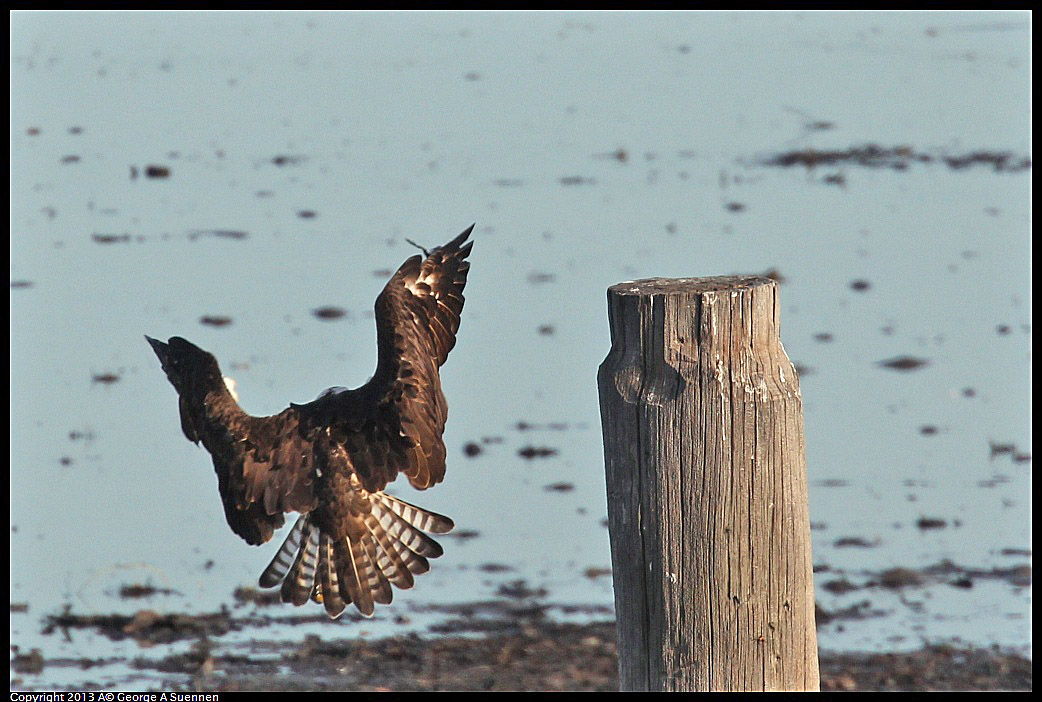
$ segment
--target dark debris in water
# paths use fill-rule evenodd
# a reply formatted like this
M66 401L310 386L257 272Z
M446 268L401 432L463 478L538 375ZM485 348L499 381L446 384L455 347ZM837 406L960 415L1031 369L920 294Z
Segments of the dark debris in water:
M347 315L347 311L342 308L334 306L324 306L319 308L313 309L312 314L317 318L326 321L336 320L344 317Z
M815 619L817 628L837 621L852 620L856 621L887 616L885 611L873 609L870 601L865 600L843 608L828 611L819 604L815 608Z
M201 324L216 327L224 327L232 324L233 320L231 317L219 315L205 315L199 320Z
M125 243L130 243L131 238L129 233L117 234L108 234L94 233L92 236L92 240L96 243L102 244Z
M546 447L527 446L518 450L518 455L525 459L530 460L537 458L544 458L557 455L558 451L557 449Z
M889 589L897 589L908 587L920 586L924 584L923 576L915 570L907 568L896 567L886 570L879 574L878 580L870 584L877 584L882 587Z
M964 589L972 588L977 580L1002 580L1014 587L1030 587L1032 579L1031 565L1022 565L1003 568L982 569L964 567L946 559L928 566L916 568L895 567L857 577L842 575L823 584L824 589L834 594L843 595L856 591L878 588L889 590L899 590L939 585L948 585ZM1023 549L1012 555L1023 556ZM936 527L919 527L924 528L940 528ZM816 568L815 573L821 572ZM930 520L940 522L944 520Z
M119 381L121 377L119 374L107 372L92 374L92 382L96 384L111 384Z
M909 356L899 356L889 359L879 361L878 365L888 369L902 371L912 371L921 369L929 365L930 362L926 359Z
M450 538L462 541L467 541L481 536L480 532L472 529L457 529L447 534L439 537L440 538Z
M157 595L181 595L182 593L169 588L160 588L150 584L125 584L120 587L119 593L119 597L125 599L147 598Z
M29 653L22 653L17 646L13 646L12 649L11 667L13 671L19 674L37 675L43 672L46 662L39 647L31 649Z
M993 460L997 457L1007 455L1016 463L1031 462L1031 454L1018 451L1016 445L1011 442L1001 442L989 441L990 455L990 459Z
M835 488L836 487L845 487L850 484L847 480L830 478L818 480L813 483L815 486Z
M152 610L141 610L130 616L117 614L101 615L78 615L67 609L62 614L45 616L43 634L48 635L60 631L66 632L77 629L94 631L114 641L132 639L143 644L162 644L205 636L222 636L230 631L242 629L243 624L223 612L206 614L160 614Z
M977 150L963 155L933 154L916 150L910 146L883 147L877 144L869 144L841 150L821 150L810 148L777 153L761 161L762 165L780 167L802 166L808 169L820 166L855 165L871 168L888 168L896 170L905 170L915 163L926 164L941 163L954 170L961 170L978 165L989 166L997 172L1018 172L1031 169L1031 159L1004 151Z
M271 161L274 165L281 167L291 165L297 165L307 160L307 157L298 155L279 155L272 158Z
M534 588L530 587L525 579L520 579L500 585L497 591L497 595L513 599L529 599L533 598L540 599L544 598L548 595L548 591L544 588L540 587Z
M25 289L30 288L34 286L34 282L27 280L12 280L10 283L10 289Z
M556 278L555 274L546 272L534 271L528 274L527 278L528 282L533 284L550 283L554 282Z
M943 161L952 169L962 169L977 165L991 166L996 172L1015 172L1031 169L1031 159L1026 157L1019 157L1009 152L976 151L960 156L944 156Z
M621 147L613 151L606 153L595 154L593 158L600 159L606 159L615 160L621 163L626 163L629 159L629 152L625 149Z
M211 237L234 240L243 240L249 238L249 233L241 230L211 229L204 229L202 230L194 230L188 233L188 238L193 241L202 237Z
M849 592L858 590L859 587L845 578L842 578L834 580L826 581L822 586L825 590L834 594L845 594Z
M1013 454L1017 448L1013 442L1004 443L989 441L990 457L992 459L1005 454Z
M516 423L514 428L520 431L568 431L571 427L569 424L564 422L551 422L543 424L536 424L521 420Z

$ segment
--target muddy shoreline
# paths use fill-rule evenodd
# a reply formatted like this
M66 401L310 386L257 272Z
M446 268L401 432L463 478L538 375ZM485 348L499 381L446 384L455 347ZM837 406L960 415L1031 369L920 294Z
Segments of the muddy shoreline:
M613 691L618 689L616 637L613 620L576 624L553 622L537 610L515 611L494 623L485 621L481 629L464 627L458 633L428 639L412 633L370 640L308 636L298 642L254 638L245 650L229 651L217 641L226 627L214 625L212 614L205 627L186 615L136 615L118 623L111 619L79 623L100 633L113 625L148 649L172 640L177 629L194 641L188 651L163 657L104 660L46 659L37 651L23 653L13 646L11 688L24 690L49 689L46 671L49 666L83 668L87 680L95 667L99 681L106 678L104 667L118 662L152 681L145 686L151 689L199 691L299 691L322 690L361 691L510 690ZM973 690L1031 690L1031 660L1019 654L993 649L962 648L950 645L929 645L917 651L884 654L820 652L821 689L838 691L897 690L938 691ZM139 636L144 630L153 632L147 645ZM86 683L83 689L105 689L101 683ZM56 629L73 622L55 622Z

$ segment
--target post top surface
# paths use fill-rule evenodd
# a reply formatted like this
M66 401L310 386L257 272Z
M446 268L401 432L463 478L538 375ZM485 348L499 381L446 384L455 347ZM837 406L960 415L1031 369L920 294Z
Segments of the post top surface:
M609 292L619 295L638 295L718 292L732 290L743 290L773 284L774 280L760 275L730 275L724 276L680 278L651 278L619 283L609 287Z

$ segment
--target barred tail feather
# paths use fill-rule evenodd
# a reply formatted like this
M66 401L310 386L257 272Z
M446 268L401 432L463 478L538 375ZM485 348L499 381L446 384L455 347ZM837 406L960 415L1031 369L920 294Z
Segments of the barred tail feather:
M371 594L360 587L358 574L355 569L355 561L352 555L352 545L349 539L335 540L332 544L334 566L339 582L339 594L345 602L354 604L360 613L366 616L371 615L374 609Z
M375 516L368 514L365 519L365 526L377 544L378 554L377 566L392 584L401 589L410 589L414 583L413 575L402 552L402 546L399 542L392 540Z
M308 517L303 514L297 521L277 553L260 577L259 582L260 587L269 588L277 586L286 576L289 572L299 551L303 533L308 526Z
M390 510L416 528L431 533L441 534L450 532L454 527L454 523L449 517L420 508L412 504L380 492L372 495L382 507Z
M424 525L433 533L446 533L454 526L451 520L444 516L429 512L403 501L395 499L378 492L373 507L373 512L392 541L398 542L404 548L398 552L409 562L408 555L412 554L415 558L417 570L410 566L410 570L417 575L430 569L425 558L435 558L444 554L441 545L426 534L419 525Z
M316 569L318 565L318 558L319 530L309 525L306 529L307 533L292 569L282 584L281 599L298 606L305 604L312 597L316 581Z
M414 583L414 577L430 570L429 559L443 555L442 547L426 533L447 533L455 526L449 518L379 492L370 494L371 512L362 516L348 535L337 537L320 530L307 515L301 516L260 579L261 587L277 587L281 582L281 599L299 606L310 600L322 604L330 618L338 618L351 603L365 616L372 616L376 604L389 604L393 597L392 585L400 589L410 589Z
M342 576L343 580L348 581L356 594L353 599L356 607L362 614L368 617L372 615L375 608L376 582L375 567L370 561L364 540L360 538L349 539L347 541L347 561Z
M334 619L340 616L351 600L346 601L341 597L339 582L335 565L332 540L324 533L321 538L320 551L320 585L316 590L316 600L323 604L328 615Z
M364 589L368 590L372 596L373 602L379 604L390 604L393 597L391 585L388 579L379 566L382 556L382 551L370 532L366 530L359 541L362 554L362 565L355 568L360 575L360 581Z

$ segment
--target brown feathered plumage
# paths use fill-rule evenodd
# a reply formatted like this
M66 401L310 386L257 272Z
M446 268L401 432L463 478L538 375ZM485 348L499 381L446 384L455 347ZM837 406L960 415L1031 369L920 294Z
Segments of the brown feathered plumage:
M408 590L415 576L429 570L428 559L442 555L441 546L426 533L445 533L453 528L452 520L383 493L385 486L403 472L413 487L423 490L444 479L446 453L442 435L448 413L438 370L455 344L469 265L471 227L444 246L409 258L390 279L376 301L378 364L374 377L359 389L329 389L311 403L290 406L280 414L258 418L244 413L228 390L215 357L178 336L165 343L147 337L179 397L181 426L187 438L204 446L212 456L226 518L231 529L250 544L266 543L284 522L284 512L301 514L279 551L260 578L261 587L281 586L282 600L299 606L310 600L322 603L330 617L338 617L349 603L368 616L377 604L391 603L393 586Z

